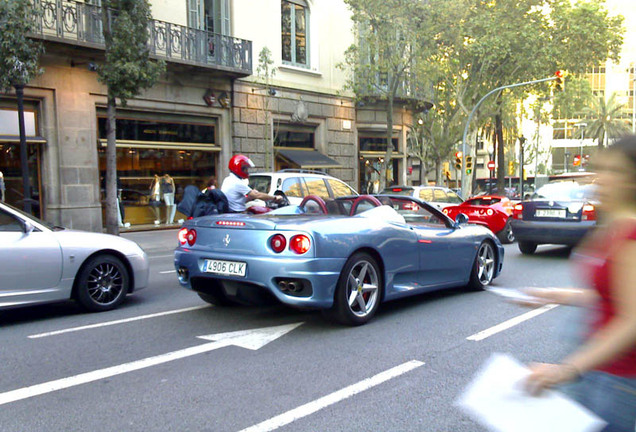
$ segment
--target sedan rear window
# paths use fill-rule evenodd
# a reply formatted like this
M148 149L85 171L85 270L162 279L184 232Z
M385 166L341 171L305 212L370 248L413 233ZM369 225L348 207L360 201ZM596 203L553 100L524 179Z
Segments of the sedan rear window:
M560 181L556 182L551 182L541 187L534 193L532 199L535 200L541 200L546 199L555 201L586 200L594 199L595 195L595 185L591 184L580 184L574 181Z
M389 188L385 188L382 192L382 194L399 195L407 196L411 196L413 192L413 188L403 187L393 187Z

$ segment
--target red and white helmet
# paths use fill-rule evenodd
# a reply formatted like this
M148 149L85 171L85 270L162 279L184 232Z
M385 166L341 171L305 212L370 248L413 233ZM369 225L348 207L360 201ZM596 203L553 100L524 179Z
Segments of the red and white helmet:
M240 178L244 179L248 178L249 174L248 169L255 167L254 163L246 156L241 154L237 154L232 157L229 162L229 170Z

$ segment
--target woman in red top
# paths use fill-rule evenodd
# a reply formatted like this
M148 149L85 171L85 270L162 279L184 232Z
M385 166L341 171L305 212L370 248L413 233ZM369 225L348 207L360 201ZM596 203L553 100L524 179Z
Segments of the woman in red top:
M598 228L581 246L576 254L583 273L587 276L591 289L535 290L531 293L547 303L571 304L592 307L596 312L596 318L592 325L586 341L560 364L536 364L531 366L531 374L527 380L527 387L532 394L539 394L543 389L558 385L573 382L567 389L568 393L609 423L603 431L610 432L621 431L632 432L636 431L636 137L629 137L621 140L599 155L597 166L599 195L602 206L601 220Z

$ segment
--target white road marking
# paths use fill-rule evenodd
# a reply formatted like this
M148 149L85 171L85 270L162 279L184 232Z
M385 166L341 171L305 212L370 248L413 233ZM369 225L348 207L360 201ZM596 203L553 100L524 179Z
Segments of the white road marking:
M211 307L209 304L181 309L168 311L151 314L117 320L94 324L60 330L27 336L28 338L35 339L67 333L103 327L121 324L131 322L164 316L192 311Z
M352 385L284 413L265 421L242 430L241 432L265 432L274 430L314 413L320 410L357 394L410 371L424 365L424 362L413 360L383 372Z
M169 270L167 271L161 271L158 273L162 274L165 274L176 273L176 270Z
M466 338L467 340L476 341L480 341L500 332L508 329L525 321L535 317L555 308L560 305L554 304L549 304L533 310L511 319L485 330L481 331Z
M0 394L0 406L9 403L60 390L141 369L176 360L211 351L227 346L234 345L253 350L258 349L289 332L302 324L302 322L286 325L218 334L220 340L127 363L39 384L6 392ZM215 335L204 336L215 339Z

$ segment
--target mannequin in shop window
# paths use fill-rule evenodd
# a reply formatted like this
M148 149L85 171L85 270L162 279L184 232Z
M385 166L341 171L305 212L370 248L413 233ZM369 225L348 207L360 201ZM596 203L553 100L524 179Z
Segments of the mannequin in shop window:
M6 188L3 174L0 170L0 202L4 202L5 200L5 194Z
M150 187L150 192L149 205L152 209L154 214L154 224L159 225L161 221L160 207L161 203L161 177L155 173L152 183Z
M166 206L166 224L171 224L174 222L174 218L176 211L176 207L174 203L175 185L174 181L169 174L165 174L161 179L160 184L161 195Z

